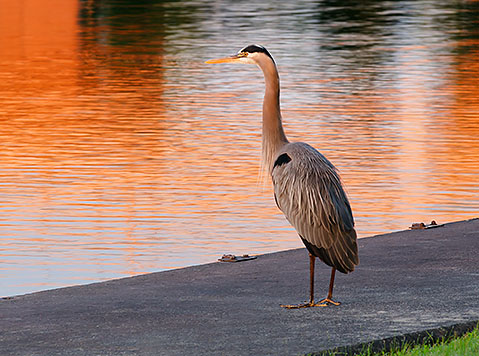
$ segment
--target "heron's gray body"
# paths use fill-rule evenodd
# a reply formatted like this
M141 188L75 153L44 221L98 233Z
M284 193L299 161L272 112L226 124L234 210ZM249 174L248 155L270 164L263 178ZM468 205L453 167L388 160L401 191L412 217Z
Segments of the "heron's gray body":
M335 168L331 162L313 147L305 143L298 142L284 144L277 154L271 173L276 203L291 224L298 232L310 253L318 257L329 266L334 267L339 271L345 273L351 272L358 263L358 254L354 221L349 202Z

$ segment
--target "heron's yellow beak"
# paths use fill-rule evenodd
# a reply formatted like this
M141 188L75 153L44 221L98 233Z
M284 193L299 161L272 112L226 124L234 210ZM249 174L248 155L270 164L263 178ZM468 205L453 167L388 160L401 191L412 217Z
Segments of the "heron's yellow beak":
M208 60L204 63L209 64L225 63L240 62L241 57L237 55L233 55L233 56L222 58Z

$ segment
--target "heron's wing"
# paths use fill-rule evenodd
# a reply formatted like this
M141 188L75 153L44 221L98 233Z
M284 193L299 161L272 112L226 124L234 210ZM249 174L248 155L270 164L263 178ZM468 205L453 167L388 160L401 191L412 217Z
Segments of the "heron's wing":
M272 170L272 174L276 203L283 212L288 220L295 228L301 237L316 248L328 250L323 252L330 255L331 259L345 259L344 263L354 265L358 263L357 253L356 234L354 230L354 222L349 202L343 188L339 177L333 165L323 155L307 144L290 144L278 155ZM323 259L327 264L331 264Z

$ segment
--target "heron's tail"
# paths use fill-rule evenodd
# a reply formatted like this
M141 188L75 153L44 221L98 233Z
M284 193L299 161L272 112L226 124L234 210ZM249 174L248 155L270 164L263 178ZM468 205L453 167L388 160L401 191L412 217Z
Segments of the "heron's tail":
M343 232L330 248L324 248L315 246L300 236L308 251L329 266L334 268L343 273L348 273L354 270L355 266L359 264L358 249L357 244L356 233L354 229Z

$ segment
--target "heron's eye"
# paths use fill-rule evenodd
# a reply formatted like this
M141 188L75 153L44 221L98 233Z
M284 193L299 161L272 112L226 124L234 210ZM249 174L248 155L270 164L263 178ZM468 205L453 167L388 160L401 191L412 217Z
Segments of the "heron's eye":
M247 57L248 56L248 52L240 52L238 55L238 57Z

